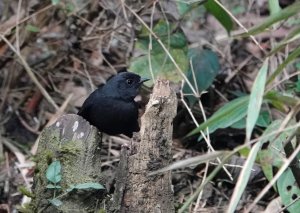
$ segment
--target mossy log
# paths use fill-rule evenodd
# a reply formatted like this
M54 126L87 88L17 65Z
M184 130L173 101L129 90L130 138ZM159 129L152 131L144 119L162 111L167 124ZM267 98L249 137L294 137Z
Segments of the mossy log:
M166 213L175 212L173 199L173 194L171 182L171 172L169 171L162 174L151 176L147 175L152 171L157 170L170 164L172 159L171 147L172 145L172 134L173 130L172 123L176 114L177 106L177 100L175 92L171 90L168 81L158 80L155 85L150 99L145 112L141 120L141 128L140 135L133 139L131 146L123 146L119 166L116 177L116 189L112 201L109 203L108 212L124 212L133 213L137 212L141 213L146 212L161 212Z
M99 211L99 205L104 194L104 190L90 188L73 190L70 192L66 191L77 184L90 183L98 183L102 184L103 179L101 175L100 145L100 138L97 129L93 127L85 120L79 116L70 114L61 117L51 126L44 129L40 137L36 161L37 162L34 179L33 190L35 197L29 207L35 212L51 213L60 212L92 212ZM58 184L62 189L54 189L46 185L51 183L46 177L46 171L50 164L55 161L59 161L61 165L61 180ZM56 197L60 201L52 204L48 201Z

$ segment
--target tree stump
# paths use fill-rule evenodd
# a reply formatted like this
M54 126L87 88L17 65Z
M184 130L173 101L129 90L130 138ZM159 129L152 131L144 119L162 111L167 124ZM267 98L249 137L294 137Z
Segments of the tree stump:
M35 196L30 207L35 212L84 212L100 212L100 204L105 194L103 189L78 189L68 192L68 189L80 184L89 183L97 183L104 184L101 174L100 145L100 140L97 129L89 125L89 123L82 118L76 115L64 115L54 124L42 132L38 149L38 153L36 158L37 164L34 179L33 191ZM171 174L169 171L159 175L148 176L149 172L157 170L170 164L172 159L171 149L172 143L172 122L176 114L177 104L176 94L170 89L168 81L158 80L155 85L154 90L141 121L141 128L140 135L136 134L130 147L123 146L121 152L121 157L117 174L115 192L112 201L108 204L107 212L161 212L165 213L174 212L173 195L171 184ZM49 179L46 178L46 172L53 161L59 161L61 164L61 175L62 179L59 183L60 189L49 188ZM59 203L52 198L59 198Z
M53 125L43 130L40 138L36 160L37 164L34 178L33 191L35 196L31 204L31 209L35 212L51 213L58 212L95 212L100 209L99 204L104 194L104 189L89 188L79 189L79 187L69 191L74 186L87 183L98 183L102 184L100 152L100 138L98 134L98 130L81 117L76 115L64 115L57 120ZM49 181L46 177L46 172L50 164L55 161L59 161L61 165L61 181L58 183L62 189L55 189L47 187ZM50 203L49 199L53 201L53 198L59 198L59 202Z
M172 159L171 147L172 145L172 134L173 130L172 123L176 114L177 106L177 100L175 92L171 90L168 81L158 80L155 85L150 99L145 112L141 120L141 125L140 138L134 138L130 147L123 146L120 161L116 179L116 189L112 201L109 205L109 212L126 212L131 213L140 212L162 212L164 213L175 212L173 200L173 193L171 183L171 172L169 171L162 174L151 176L147 175L152 171L157 170L170 164Z

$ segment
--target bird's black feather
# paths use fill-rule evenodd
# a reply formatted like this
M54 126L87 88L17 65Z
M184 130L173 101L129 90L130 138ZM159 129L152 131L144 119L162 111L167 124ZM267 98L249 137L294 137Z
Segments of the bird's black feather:
M78 114L84 118L99 129L99 131L112 135L120 134L124 134L130 137L132 137L133 132L137 132L140 130L138 122L138 104L133 100L138 94L139 89L143 82L148 79L143 79L138 75L133 73L127 72L121 72L109 79L106 84L100 87L93 92L85 101L83 105Z

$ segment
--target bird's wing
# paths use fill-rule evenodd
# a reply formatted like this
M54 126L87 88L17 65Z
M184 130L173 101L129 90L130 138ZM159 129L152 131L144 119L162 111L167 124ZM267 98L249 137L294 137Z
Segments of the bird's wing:
M93 103L93 99L94 93L92 93L85 101L82 106L78 113L77 114L85 118L88 116L91 106L92 108Z

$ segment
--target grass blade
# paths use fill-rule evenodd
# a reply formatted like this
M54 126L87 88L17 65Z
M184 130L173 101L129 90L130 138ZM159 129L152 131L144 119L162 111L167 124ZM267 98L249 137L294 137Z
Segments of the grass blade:
M247 114L246 127L246 137L247 141L249 141L251 137L252 132L254 128L260 112L260 110L263 100L265 85L267 76L268 66L268 57L263 64L254 82L250 96Z
M243 33L239 35L236 36L239 37L245 37L250 35L254 35L262 32L275 23L276 23L282 20L285 20L294 15L300 12L300 2L295 2L295 3L283 9L278 13L273 14L266 19L263 23L250 29L247 33Z

